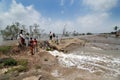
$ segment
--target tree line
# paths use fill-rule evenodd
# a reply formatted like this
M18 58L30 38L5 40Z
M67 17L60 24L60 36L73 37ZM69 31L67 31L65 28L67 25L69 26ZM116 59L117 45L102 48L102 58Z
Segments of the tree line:
M16 22L10 25L7 25L5 29L4 30L0 30L1 33L4 40L5 38L5 40L9 39L14 40L12 39L17 39L19 33L22 28L27 34L28 32L26 30L26 26L22 24L18 23L20 22ZM34 32L33 29L31 33L28 33L32 35L34 34L32 33L39 34L41 33L37 30L39 29L36 29L36 27L40 27L39 26L38 24L35 24L28 26L33 28L34 26L34 29L35 27Z

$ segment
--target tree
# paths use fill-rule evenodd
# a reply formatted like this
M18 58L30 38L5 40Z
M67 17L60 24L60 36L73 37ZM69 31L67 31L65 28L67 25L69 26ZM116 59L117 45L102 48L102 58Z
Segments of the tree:
M93 34L89 32L87 33L85 34L87 35L91 35Z
M114 27L115 32L115 36L118 37L118 36L117 32L119 27L117 26Z
M28 27L30 27L30 36L35 38L39 38L41 34L39 27L40 27L39 24L36 23L34 24Z
M20 23L19 22L15 22L16 27L17 26L20 26Z
M13 25L7 25L7 27L3 30L1 30L1 33L4 39L10 38L9 39L17 38L17 35L20 29L19 28L18 22L17 24L15 23L11 24Z
M117 31L119 27L117 25L116 27L115 25L114 30Z

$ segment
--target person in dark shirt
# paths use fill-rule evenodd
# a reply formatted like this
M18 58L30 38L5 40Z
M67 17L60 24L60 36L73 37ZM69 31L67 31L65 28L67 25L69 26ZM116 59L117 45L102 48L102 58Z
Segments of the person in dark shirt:
M55 37L56 37L55 33L53 33L53 40L55 43Z
M52 40L53 34L52 36L52 32L50 32L49 37L50 35L50 40Z
M34 47L33 44L33 40L34 39L30 38L30 51L31 55L34 55L33 48Z
M33 41L33 48L35 54L37 51L37 42L36 37Z

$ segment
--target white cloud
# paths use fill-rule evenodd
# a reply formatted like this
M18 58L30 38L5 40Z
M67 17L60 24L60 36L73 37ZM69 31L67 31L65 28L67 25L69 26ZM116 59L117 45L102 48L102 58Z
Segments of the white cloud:
M0 13L0 26L1 28L5 28L6 26L15 22L20 22L22 24L27 25L27 29L29 25L33 25L35 23L39 24L41 26L39 27L46 30L46 32L53 31L58 33L62 33L62 32L64 25L64 24L68 24L66 25L69 26L68 30L72 29L72 24L73 26L72 22L68 21L58 21L60 20L56 21L51 21L53 20L49 17L50 18L44 18L40 13L36 11L32 5L26 7L24 6L20 3L19 4L15 2L17 1L13 0L13 1L9 8L6 12Z
M117 6L117 4L118 0L83 0L83 5L86 6L86 7L91 9L91 13L87 12L89 13L83 16L81 16L77 19L77 23L81 26L84 31L87 31L100 32L110 31L113 26L115 23L111 22L113 23L110 23L111 21L110 22L111 18L111 13L108 11Z
M109 15L108 13L99 13L97 14L89 14L84 16L80 16L77 20L77 23L81 28L84 32L90 32L88 31L93 32L91 31L98 32L102 32L106 30L103 30L107 27L105 26L108 25Z
M64 6L64 4L65 0L61 0L60 5L63 6Z
M2 9L0 9L0 27L6 27L6 25L11 24L14 22L18 22L17 21L28 26L32 24L36 23L40 25L40 28L45 29L45 32L49 33L49 31L51 31L57 33L62 33L65 23L66 25L66 29L69 31L73 31L75 30L81 32L93 32L91 31L95 32L95 29L100 32L105 31L108 27L105 26L109 26L108 23L108 22L110 18L110 14L105 11L104 12L102 11L98 13L95 11L94 10L92 14L89 14L89 11L87 15L86 14L82 16L78 16L80 17L78 18L77 19L73 21L74 20L54 20L53 22L52 18L48 17L48 18L43 17L37 10L35 10L33 5L27 6L25 6L20 3L19 4L14 0L13 0L12 4L10 6L7 11L5 11ZM61 0L61 4L63 4L60 6L64 5L64 1L66 0ZM71 0L72 5L74 2L74 0ZM65 13L63 12L65 11L61 11L61 14ZM92 2L92 0L87 0L85 1L90 1ZM2 4L2 6L8 6L4 4L4 5ZM113 23L109 24L111 25L115 24ZM88 2L84 3L88 5L88 3L87 3ZM109 9L112 8L111 6ZM93 7L92 6L92 5L89 6ZM95 6L93 4L94 8ZM101 0L97 0L99 1ZM1 3L0 5L1 7ZM108 10L107 8L106 10ZM90 4L90 2L89 3Z
M63 11L62 9L61 14L64 14L64 10Z
M71 0L70 3L72 6L74 4L74 0Z
M107 13L103 13L101 14L91 14L79 17L77 21L78 23L79 24L83 27L93 27L101 25L109 16Z
M83 4L88 5L86 6L90 6L91 9L97 11L107 11L111 9L116 6L116 5L118 1L119 0L83 0Z
M63 31L64 26L65 26L67 31L69 31L69 32L74 30L74 25L72 21L65 21L60 20L56 21L53 21L49 22L45 28L46 29L48 30L45 32L49 33L49 31L51 31L57 33L62 33Z
M5 3L2 1L1 0L0 7L0 14L3 10L3 8Z
M9 7L8 11L1 13L0 14L0 19L2 28L3 27L7 27L5 26L14 22L19 22L26 25L30 25L35 23L39 23L40 19L42 19L40 13L37 12L33 7L34 6L29 6L25 7L21 4L16 3L16 2L17 1L13 0L11 6L10 4L10 9Z
M65 1L67 0L61 0L60 5L63 6L65 5ZM73 5L74 4L74 0L70 0L70 5Z

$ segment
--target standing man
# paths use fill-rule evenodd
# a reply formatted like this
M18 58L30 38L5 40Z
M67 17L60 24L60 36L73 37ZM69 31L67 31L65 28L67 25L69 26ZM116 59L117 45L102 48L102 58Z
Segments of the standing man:
M52 33L51 31L49 35L50 39L51 41L53 36Z
M19 36L20 42L19 40L19 44L22 48L24 46L25 42L25 40L23 34L23 30L21 30Z
M34 39L30 38L30 51L31 55L34 55L33 48L34 48L33 44L33 40Z
M36 38L34 38L33 43L33 47L34 55L37 51L37 42Z
M55 43L55 37L56 37L55 33L53 33L53 40Z

